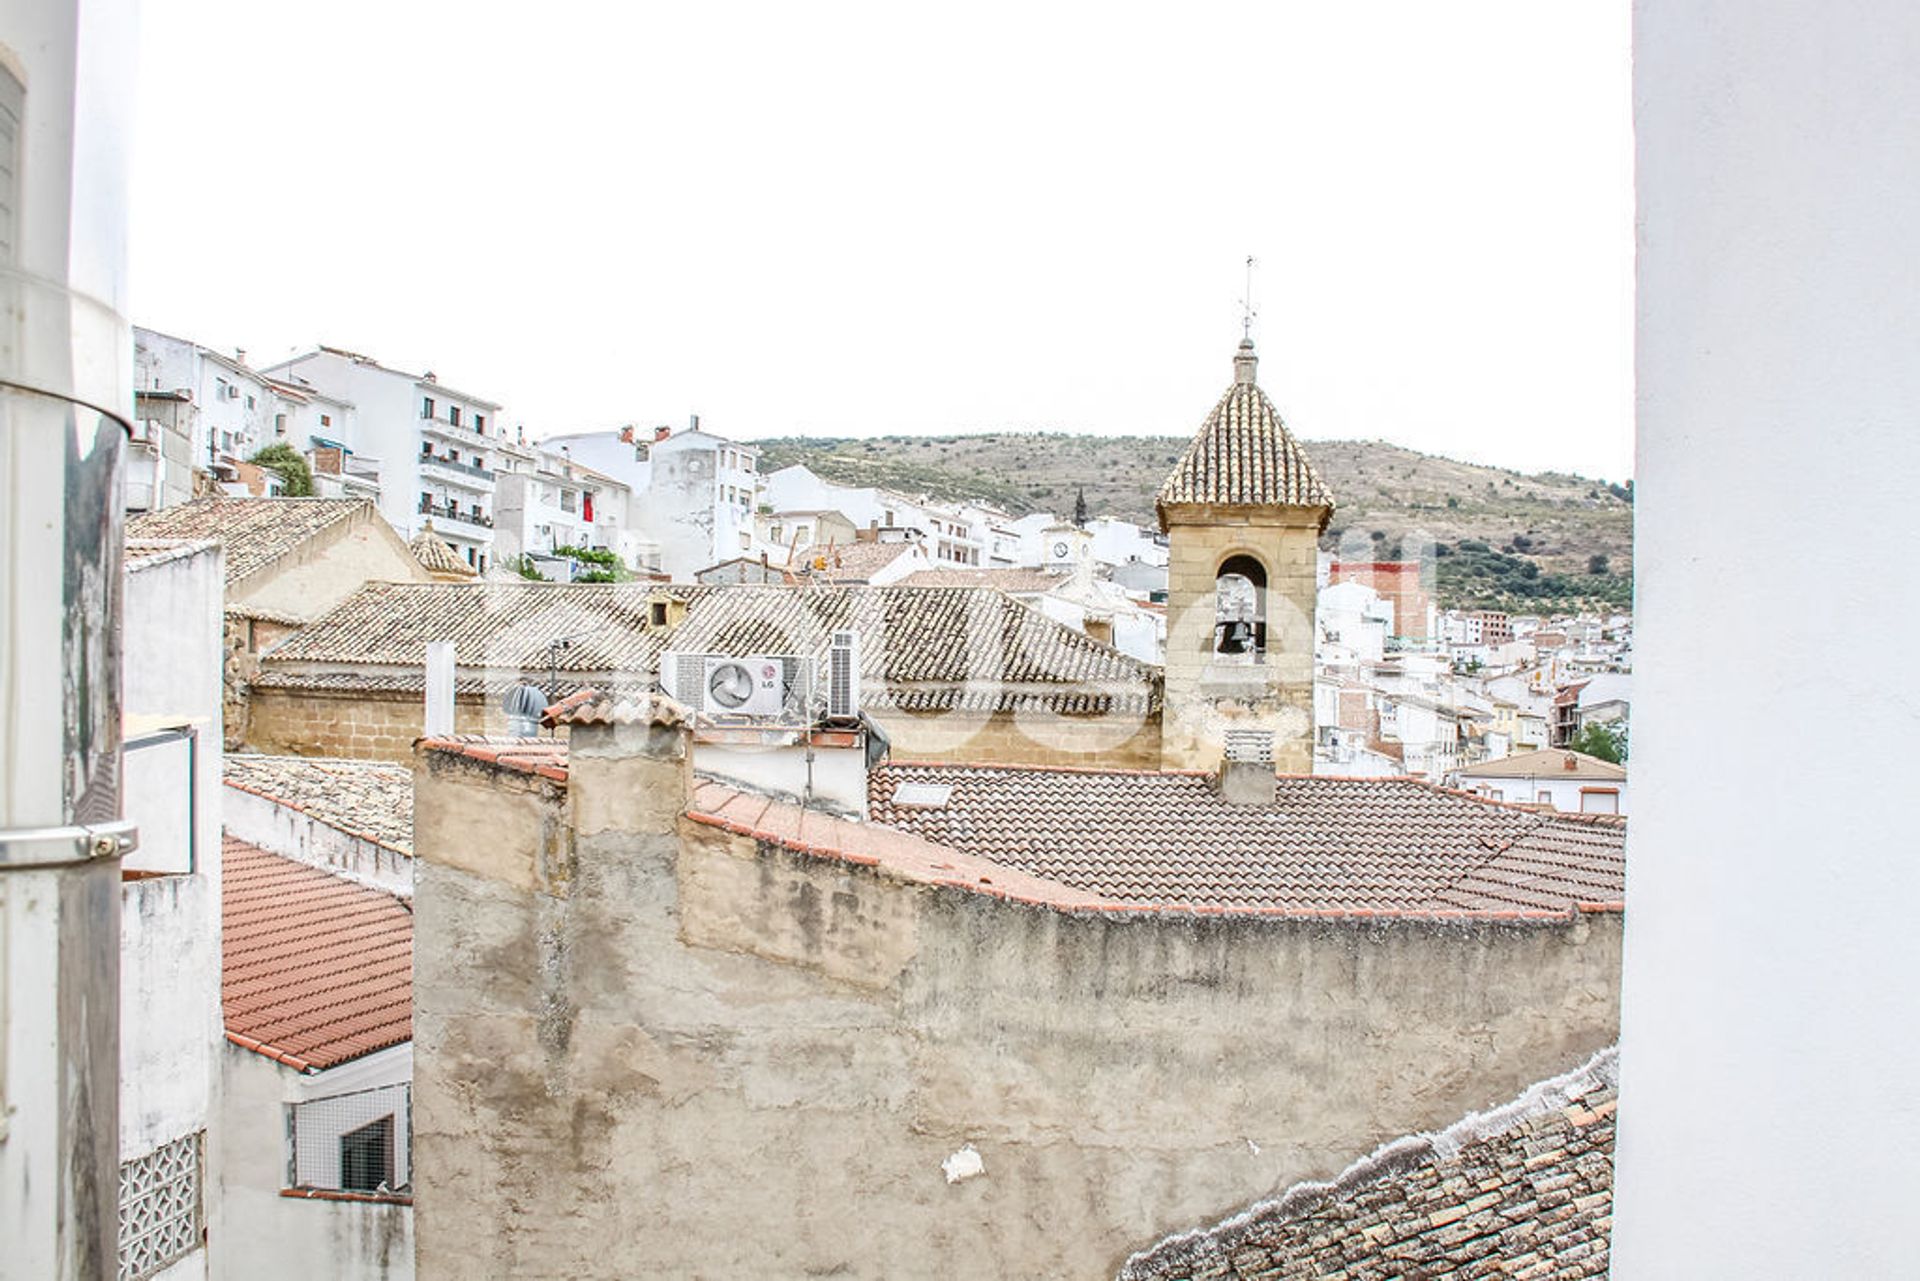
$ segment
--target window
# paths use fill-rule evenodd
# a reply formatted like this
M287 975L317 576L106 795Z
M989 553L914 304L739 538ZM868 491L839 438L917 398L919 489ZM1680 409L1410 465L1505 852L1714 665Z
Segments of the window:
M1615 814L1619 813L1619 793L1617 789L1605 788L1582 788L1581 793L1581 813L1592 813Z
M576 510L577 498L576 492L568 489L561 489L560 494L560 507L563 512L571 513Z
M1547 790L1537 790L1535 800L1537 804L1552 804L1552 799L1551 792Z
M465 552L468 561L470 565L474 565L476 560L476 553L474 548L468 547Z
M279 413L275 415L275 430L277 435L284 436L287 430L287 415L284 413Z
M486 420L484 415L476 413L473 420L473 428L477 433L485 434Z
M245 405L248 410L253 410L256 406L256 402L255 398L252 394L248 394L245 398Z
M319 419L320 423L324 428L332 426L330 414L322 413Z
M650 624L661 628L667 624L667 604L663 601L655 601L650 604Z
M461 409L457 406L449 406L448 413L448 422L452 425L456 426L460 425Z
M424 397L423 402L422 417L429 419L433 419L436 415L436 408L434 399L431 397Z
M199 1131L167 1143L147 1155L122 1163L119 1172L119 1276L130 1278L148 1277L202 1246L205 1131Z
M393 1118L390 1114L340 1136L340 1188L345 1191L373 1192L393 1189L394 1167Z
M1250 555L1241 554L1227 558L1217 573L1215 597L1216 617L1212 649L1215 654L1258 662L1266 648L1266 572L1261 562Z

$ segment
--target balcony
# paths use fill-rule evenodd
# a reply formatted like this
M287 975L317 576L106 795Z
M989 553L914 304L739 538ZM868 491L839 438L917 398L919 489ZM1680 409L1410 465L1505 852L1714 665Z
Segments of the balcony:
M494 471L483 466L424 451L420 456L419 463L424 472L441 476L448 482L470 490L484 492L492 490L496 475Z
M419 513L428 516L437 522L444 521L458 527L466 527L472 530L492 530L493 524L491 516L472 508L461 508L451 504L436 503L430 500L423 499L418 506Z
M454 425L442 417L430 416L422 413L420 427L423 432L460 444L476 448L501 448L506 442L501 438L482 434L465 425Z

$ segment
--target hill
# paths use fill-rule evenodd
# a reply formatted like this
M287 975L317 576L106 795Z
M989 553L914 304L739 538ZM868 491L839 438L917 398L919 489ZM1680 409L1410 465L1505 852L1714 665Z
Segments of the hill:
M1350 558L1400 558L1432 543L1443 605L1545 610L1631 601L1632 489L1560 473L1528 474L1436 457L1378 441L1308 441L1304 447L1336 498L1337 509L1322 546ZM1069 514L1082 487L1091 511L1154 525L1153 494L1187 443L1187 437L1099 437L1049 433L985 433L929 437L779 438L761 441L763 473L800 462L828 479L950 499L977 498L1021 516L1035 510Z

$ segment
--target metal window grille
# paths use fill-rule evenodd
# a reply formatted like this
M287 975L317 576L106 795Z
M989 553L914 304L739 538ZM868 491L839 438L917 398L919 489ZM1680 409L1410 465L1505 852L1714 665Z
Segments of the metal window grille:
M407 1191L411 1184L411 1089L404 1083L356 1091L289 1105L287 1112L289 1150L288 1177L290 1187L316 1190L375 1193Z
M170 1141L149 1154L121 1164L119 1195L118 1277L125 1281L149 1276L202 1245L203 1206L204 1130Z

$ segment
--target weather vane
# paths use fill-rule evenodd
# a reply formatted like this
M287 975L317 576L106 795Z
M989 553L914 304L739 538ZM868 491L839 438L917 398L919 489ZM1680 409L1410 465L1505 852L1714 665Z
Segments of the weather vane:
M1243 312L1243 337L1250 342L1251 326L1258 313L1253 304L1253 275L1256 259L1250 255L1246 259L1246 282L1245 293L1241 301Z

